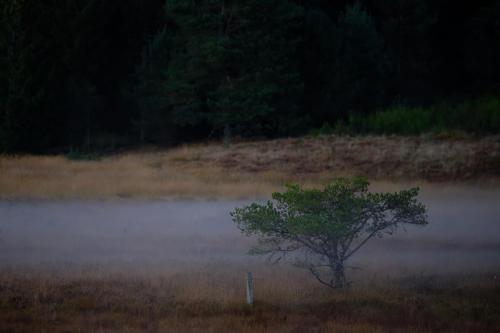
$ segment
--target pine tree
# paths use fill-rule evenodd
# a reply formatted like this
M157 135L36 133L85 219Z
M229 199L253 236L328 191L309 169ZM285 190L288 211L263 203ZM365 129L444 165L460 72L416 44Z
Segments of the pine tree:
M139 112L137 116L134 120L135 128L139 134L139 142L163 142L174 135L171 123L171 115L166 105L165 97L162 93L162 88L166 80L166 77L170 55L170 33L164 28L147 44L143 54L142 61L137 70L138 82L133 92L133 97L138 105Z
M173 46L164 89L175 122L180 126L208 125L212 130L221 133L225 129L231 128L231 132L240 135L268 135L287 134L297 129L302 119L298 116L302 82L298 63L297 50L301 41L301 29L303 18L302 8L286 0L250 0L231 2L222 0L190 1L168 0L167 5L167 17L173 24Z
M345 11L340 14L338 19L335 37L334 71L331 86L334 103L334 107L332 111L338 117L345 117L348 112L367 112L377 107L384 100L385 88L389 66L383 38L377 30L373 17L358 3L346 7Z
M305 102L306 108L310 111L316 126L320 126L325 122L335 123L336 119L336 115L332 111L335 102L333 92L331 88L333 79L335 75L335 39L336 29L335 22L323 11L319 9L312 9L307 11L305 23L304 52L304 60L303 68L305 84Z
M385 0L376 2L381 11L381 20L382 32L387 46L391 64L392 76L392 90L394 95L404 99L422 99L423 86L430 86L428 81L432 70L430 35L431 29L436 21L436 17L430 11L425 0Z

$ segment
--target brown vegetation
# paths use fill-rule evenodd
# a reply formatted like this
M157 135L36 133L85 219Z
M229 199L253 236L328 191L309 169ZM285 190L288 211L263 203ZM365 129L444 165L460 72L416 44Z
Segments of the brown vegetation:
M500 173L500 137L439 139L428 137L347 137L326 136L315 138L301 138L248 142L236 142L227 147L219 143L189 145L167 150L146 150L112 155L97 161L72 161L63 156L0 156L0 198L102 198L125 197L160 198L171 197L220 197L233 198L266 196L289 181L315 185L342 175L364 175L372 180L387 181L471 181L499 179Z
M256 275L256 303L252 308L245 304L243 271L220 268L154 276L110 275L79 273L75 275L31 273L0 273L0 332L266 332L482 332L497 332L500 325L500 284L492 275L485 275L434 278L424 276L405 278L377 278L359 283L350 291L343 293L333 292L314 283L307 275L283 269L257 270Z

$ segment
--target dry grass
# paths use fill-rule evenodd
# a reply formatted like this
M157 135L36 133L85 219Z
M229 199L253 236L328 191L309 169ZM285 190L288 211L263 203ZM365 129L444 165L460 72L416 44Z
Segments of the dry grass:
M236 142L228 148L218 143L190 145L168 150L138 151L109 156L99 161L71 161L62 156L0 156L0 198L8 199L25 198L110 198L125 197L148 198L183 197L216 197L233 198L266 196L287 182L293 181L305 184L316 185L342 175L364 175L373 180L386 181L414 180L425 181L443 181L498 180L500 173L500 137L489 137L480 139L466 138L439 140L422 137L329 137L285 139L254 142Z
M0 273L0 332L274 332L497 332L500 325L500 284L490 276L432 278L428 277L392 278L374 279L360 284L349 292L339 293L327 290L312 281L308 276L285 270L256 270L256 302L253 308L244 304L244 272L220 268L150 276L88 274L69 276L64 274Z

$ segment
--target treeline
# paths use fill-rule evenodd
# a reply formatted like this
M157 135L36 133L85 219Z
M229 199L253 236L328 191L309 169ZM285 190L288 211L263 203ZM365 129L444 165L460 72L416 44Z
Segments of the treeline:
M402 0L331 1L319 0L1 0L0 10L0 152L33 151L45 152L75 149L95 149L145 143L170 144L186 141L235 136L252 137L270 137L305 134L328 123L331 127L349 124L364 131L371 126L378 127L382 118L398 123L394 118L423 119L431 125L434 121L425 107L443 100L460 102L475 96L499 94L500 80L500 1ZM468 127L469 120L482 116L479 103L464 103L475 107L453 113L461 116L439 116L445 127L448 120L466 130L484 132L498 131L500 127L489 126L490 121L479 121L475 127ZM486 114L497 122L500 112L494 110ZM450 108L440 113L454 112Z

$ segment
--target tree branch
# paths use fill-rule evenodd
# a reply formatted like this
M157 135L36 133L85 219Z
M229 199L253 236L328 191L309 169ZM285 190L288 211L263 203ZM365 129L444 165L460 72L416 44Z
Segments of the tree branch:
M322 284L327 286L333 289L338 289L338 286L335 285L330 282L327 282L322 279L320 275L314 268L314 266L309 266L308 268L311 273L316 279L316 280Z
M359 244L352 250L346 255L344 256L344 260L346 260L362 247L363 245L377 233L381 230L377 229L372 232Z

